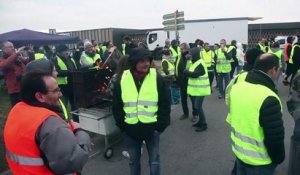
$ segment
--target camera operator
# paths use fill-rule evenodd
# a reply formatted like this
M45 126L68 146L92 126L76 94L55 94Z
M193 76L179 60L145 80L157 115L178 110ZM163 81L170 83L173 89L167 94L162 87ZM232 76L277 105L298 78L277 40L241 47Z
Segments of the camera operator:
M18 102L20 101L19 97L20 87L20 83L21 77L23 73L25 70L25 64L26 64L31 60L29 59L25 59L21 56L24 51L25 46L22 47L16 50L15 49L13 43L9 42L10 41L5 41L4 43L3 41L1 48L3 51L3 56L0 57L0 68L3 72L4 77L8 92L10 98L11 106L13 106Z

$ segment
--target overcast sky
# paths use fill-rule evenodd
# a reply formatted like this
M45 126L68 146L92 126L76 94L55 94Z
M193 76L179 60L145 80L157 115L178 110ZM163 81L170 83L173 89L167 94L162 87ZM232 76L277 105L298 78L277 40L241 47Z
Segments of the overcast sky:
M300 0L104 0L13 0L0 0L0 33L2 33L25 28L44 32L48 32L48 29L53 28L57 30L57 32L90 29L115 27L120 28L135 28L139 29L152 28L158 28L163 27L162 22L162 15L174 12L175 10L184 11L186 20L201 19L209 19L235 17L264 17L255 23L270 22L300 22L300 13L299 9L300 5Z

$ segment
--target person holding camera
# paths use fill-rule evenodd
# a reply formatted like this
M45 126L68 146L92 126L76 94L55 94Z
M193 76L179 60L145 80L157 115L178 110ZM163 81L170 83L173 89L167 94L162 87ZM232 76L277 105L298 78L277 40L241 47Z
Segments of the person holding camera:
M3 52L3 56L0 57L0 68L3 72L4 77L8 92L12 108L17 102L21 101L20 100L19 96L20 88L20 83L21 77L23 73L25 70L25 64L26 64L31 60L29 59L23 59L22 54L25 48L25 46L22 47L16 50L15 49L14 44L8 41L6 41L2 43L2 47L1 48L4 53Z

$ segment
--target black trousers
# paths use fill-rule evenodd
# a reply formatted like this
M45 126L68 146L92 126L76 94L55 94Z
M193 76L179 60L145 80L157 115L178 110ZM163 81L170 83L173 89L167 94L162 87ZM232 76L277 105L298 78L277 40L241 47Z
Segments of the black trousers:
M189 114L189 112L187 100L188 97L187 92L187 85L182 85L184 86L180 86L181 102L183 113L188 116ZM190 99L192 103L192 112L193 116L196 116L197 115L197 111L194 105L194 103L191 97L190 98Z

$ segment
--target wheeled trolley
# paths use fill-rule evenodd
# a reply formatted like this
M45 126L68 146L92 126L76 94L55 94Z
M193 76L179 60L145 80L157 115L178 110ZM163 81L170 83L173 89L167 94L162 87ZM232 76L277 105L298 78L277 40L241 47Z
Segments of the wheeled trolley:
M114 133L120 132L119 128L115 125L115 121L111 112L105 109L97 107L92 107L90 108L79 108L78 110L71 112L73 115L77 115L79 119L79 123L82 129L104 136L105 143L104 152L104 156L107 160L113 156L113 150L112 146L120 141L120 137L112 142L109 142L109 136L113 134ZM93 154L97 154L100 152L97 152Z

